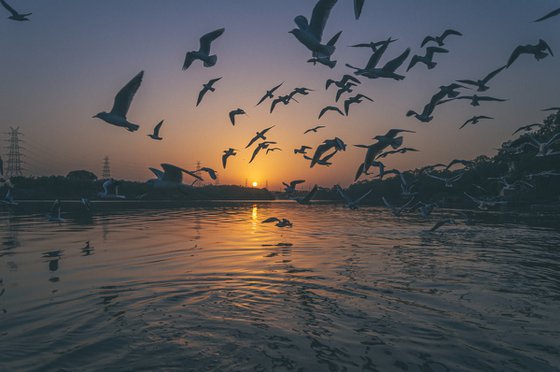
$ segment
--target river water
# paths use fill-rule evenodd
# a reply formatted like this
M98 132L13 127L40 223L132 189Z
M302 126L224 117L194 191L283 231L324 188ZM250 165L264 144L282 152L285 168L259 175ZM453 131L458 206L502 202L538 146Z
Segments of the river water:
M303 206L289 202L233 202L197 204L173 208L94 207L92 216L67 209L62 223L47 221L48 206L0 208L0 370L300 370L312 371L367 370L441 371L516 370L553 371L560 367L560 230L549 215L502 216L499 212L479 212L466 220L455 210L439 210L428 220L412 214L396 218L385 209L367 206L353 212L340 205L322 204ZM434 232L427 231L440 217L456 216L456 225L446 225ZM291 220L293 227L282 228L260 222L274 216Z

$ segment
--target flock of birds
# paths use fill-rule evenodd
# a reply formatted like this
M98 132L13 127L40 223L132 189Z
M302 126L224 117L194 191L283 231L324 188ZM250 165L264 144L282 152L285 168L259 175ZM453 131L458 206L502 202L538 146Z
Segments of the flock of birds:
M405 79L404 72L398 71L406 66L405 73L423 63L428 70L437 67L437 55L450 52L446 47L450 39L463 36L461 32L449 28L438 35L425 37L420 44L425 54L416 54L409 59L411 48L406 49L380 63L396 39L391 39L357 44L350 46L356 48L369 48L372 54L363 68L345 64L354 74L345 74L338 80L328 79L325 84L325 90L336 87L335 104L344 96L351 93L362 83L360 79L392 79L398 81ZM524 55L532 55L537 61L553 55L551 48L543 39L534 44L520 45L514 49L506 63L479 79L462 79L440 87L420 112L409 110L406 115L426 124L433 119L436 108L453 101L466 100L473 106L479 106L484 102L503 102L507 100L482 94L490 89L489 84L494 77L511 67L514 62ZM396 217L408 211L418 210L423 217L429 216L438 203L414 202L418 194L414 190L417 183L406 179L403 173L395 169L386 170L382 159L395 154L418 151L413 148L403 147L403 134L413 134L411 130L391 129L387 133L373 137L374 143L354 145L365 150L364 161L358 166L355 176L355 182L365 175L372 175L381 179L390 173L400 178L402 196L411 198L401 206L395 206L383 196L382 201ZM337 4L337 0L318 0L309 19L302 15L295 17L294 21L297 27L289 32L312 53L308 62L333 68L338 62L332 59L341 30L324 43L323 33L332 9ZM139 130L140 126L128 120L127 115L135 95L142 83L144 71L140 71L116 94L111 111L98 113L93 117L131 132ZM204 173L216 180L216 170L206 167L193 171L170 164L161 164L161 169L149 168L157 178L147 181L152 189L183 191L191 186L183 184L183 174L194 178L193 184L204 179L200 176ZM345 151L347 146L340 137L324 140L311 154L312 147L303 145L293 151L309 162L310 167L331 165L333 157L340 151ZM182 67L186 71L198 60L208 69L217 64L218 56L211 52L213 43L224 34L226 28L219 28L200 37L198 50L187 51ZM455 160L448 164L438 164L425 167L419 172L452 188L472 163L464 160ZM543 157L559 155L560 151L553 146L560 141L560 133L543 142L532 135L523 136L509 144L507 150L516 154L532 147L537 150L536 156ZM268 89L257 102L256 107L270 101L270 114L280 103L287 105L301 97L309 95L315 90L304 87L297 87L284 95L278 95L276 91L283 86L283 82ZM274 125L256 132L244 149L249 149L254 145L249 164L260 154L283 150L269 137ZM330 104L319 111L318 120L329 113L348 116L351 106L374 100L363 94L356 94L344 99L342 108ZM296 196L296 186L306 181L295 180L284 184L286 192L290 198L301 204L309 204L320 188L317 184L303 197ZM125 199L118 192L119 182L110 178L103 183L103 191L97 195L104 199ZM372 190L353 200L338 184L335 189L349 209L356 209L363 200L371 194ZM506 203L496 197L477 197L466 194L481 210ZM3 164L0 158L0 181L8 190L1 203L13 205L18 204L13 198L13 185L3 175ZM222 76L210 80L202 86L197 99L196 106L200 105L208 93L214 92ZM529 181L508 182L507 175L496 180L503 185L502 193L522 187L533 187ZM30 13L19 13L4 0L0 0L0 4L12 15L8 18L15 21L29 21ZM482 120L493 120L492 116L476 115L462 123L458 129L477 124ZM56 200L48 216L49 220L61 221L61 202ZM230 123L234 127L240 116L248 114L244 108L237 108L229 112ZM229 148L222 153L222 165L225 170L229 158L236 156L239 149ZM276 222L277 227L291 227L292 223L284 218L271 217L262 222L268 223ZM162 119L148 135L152 140L161 141ZM355 19L360 17L365 0L353 0ZM540 22L560 15L560 7L533 21ZM519 128L515 133L529 133L543 124L533 124ZM552 171L546 171L538 174L529 175L528 179L560 175ZM447 223L454 223L453 219L445 218L435 223L432 232ZM304 134L315 133L326 126L319 125L305 130ZM463 169L449 172L450 168L459 163ZM448 175L434 174L435 169L444 169ZM84 198L82 202L86 208L90 208L90 201ZM560 107L551 107L545 111L560 111ZM474 89L477 93L467 94L463 92Z

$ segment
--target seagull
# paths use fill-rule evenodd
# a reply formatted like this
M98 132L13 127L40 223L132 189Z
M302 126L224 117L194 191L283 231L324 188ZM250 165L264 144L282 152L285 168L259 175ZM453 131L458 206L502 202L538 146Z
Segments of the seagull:
M436 102L436 103L440 101L444 98L447 97L452 98L456 97L461 94L459 93L461 92L455 91L460 88L465 88L464 86L459 84L453 83L450 84L446 86L440 86L439 88L440 90L435 94L432 97L430 102Z
M329 67L331 69L335 67L337 63L338 62L330 59L331 55L323 55L319 53L313 53L313 58L312 58L306 61L309 63L313 63L313 65L316 65L316 63L319 63ZM329 48L334 48L336 43L342 32L343 31L340 31L337 33L327 42L326 47Z
M311 19L309 22L306 17L300 15L295 17L294 21L298 27L290 31L303 45L313 53L313 57L318 58L323 58L331 56L334 53L335 49L334 45L321 44L323 31L326 24L332 8L336 5L337 0L319 0L314 7Z
M0 3L7 11L11 13L11 16L7 18L16 21L30 21L27 17L31 15L33 13L19 13L14 9L4 0L0 0Z
M360 17L364 3L365 0L354 0L354 11L356 21Z
M507 204L507 201L502 201L488 198L486 199L482 199L476 198L472 196L465 192L463 193L470 199L477 204L478 209L483 210L487 210L492 207L494 207L498 205L502 205Z
M231 122L234 127L235 125L235 116L238 115L246 115L246 113L243 109L239 108L236 109L229 112L229 117Z
M212 180L216 180L217 178L216 172L214 169L207 167L203 167L199 169L198 169L192 173L205 172L210 176Z
M289 194L295 192L296 190L297 185L305 182L305 180L291 180L289 184L285 182L283 182L281 183L285 186L284 191Z
M424 107L422 112L418 113L413 110L409 110L406 114L407 117L413 116L418 120L422 122L426 123L430 122L433 118L433 115L432 115L436 105L437 104L432 101L427 104Z
M354 74L366 77L371 79L382 78L391 78L395 80L403 80L405 77L402 75L396 73L396 71L404 62L408 57L410 53L410 48L408 48L398 56L388 62L381 68L377 68L375 67L378 61L376 60L376 56L381 50L385 51L381 47L373 54L365 68L358 68L348 64L346 66L355 70Z
M536 156L541 157L556 155L560 154L560 151L554 151L551 146L560 141L560 133L557 133L547 140L545 140L542 142L538 140L530 133L527 137L523 137L514 142L518 142L514 145L519 148L524 147L528 145L538 149Z
M453 100L466 99L471 100L470 105L473 106L479 106L481 101L489 101L502 102L507 101L507 99L493 98L495 97L485 96L479 96L475 94L471 96L461 96L441 101L437 104L442 104Z
M543 111L560 111L560 107L549 107L551 108L547 108L540 110Z
M439 36L426 36L422 42L420 47L424 47L424 45L431 41L436 42L440 47L444 45L444 41L447 37L451 35L462 36L462 33L452 29L447 29Z
M345 202L347 207L352 210L354 210L358 209L358 207L359 203L369 195L373 190L372 188L360 197L354 200L347 195L338 184L334 187L338 193Z
M296 87L289 95L292 99L295 94L306 95L310 94L308 93L315 90L304 87Z
M386 41L385 40L376 42L362 43L361 43L349 46L352 47L365 48L369 48L372 49L372 52L376 52L379 47L386 44L387 43L391 43L397 41L398 39L390 39Z
M191 51L187 52L185 58L184 63L182 69L183 71L189 68L194 61L198 59L203 62L204 67L211 67L215 65L217 61L217 55L210 55L211 43L225 32L225 28L221 28L214 31L208 33L204 35L200 38L199 51Z
M110 112L101 112L92 117L94 118L98 118L110 124L117 126L126 128L128 131L132 132L139 129L139 125L131 123L127 120L126 116L133 98L140 86L143 78L144 71L141 71L119 91L115 97L113 106Z
M328 151L333 148L337 151L346 151L346 145L340 138L336 137L333 139L329 139L325 140L322 144L317 147L311 161L310 167L312 167L319 162L322 156ZM333 155L335 154L330 154Z
M480 116L474 116L469 119L463 123L459 129L461 129L467 125L470 124L474 125L478 123L482 119L495 119L492 117L482 115Z
M506 67L509 68L514 61L522 54L533 54L535 59L538 61L546 57L550 54L552 56L554 55L551 49L547 43L540 38L538 43L534 45L529 44L525 45L521 45L515 48L507 62Z
M346 116L348 116L349 110L350 105L363 102L363 99L366 99L372 102L374 100L362 94L358 94L358 95L353 96L345 100L344 104L344 108Z
M256 132L256 134L250 141L246 147L247 148L248 148L256 141L260 139L265 140L267 139L264 135L271 129L276 126L274 124L273 126L266 128L259 132Z
M560 176L560 172L552 171L548 170L550 171L543 171L538 173L528 174L526 177L530 180L531 180L535 177L543 177Z
M459 82L464 84L473 85L477 87L477 91L479 92L483 92L489 89L487 85L490 80L496 76L496 75L507 67L506 65L503 66L491 72L482 79L478 80L456 80Z
M417 181L413 183L409 184L406 180L404 173L400 172L398 174L400 178L401 194L403 196L413 196L418 194L418 192L414 192L413 190L416 185L418 182Z
M312 132L317 133L318 130L322 128L325 128L325 126L321 125L317 126L316 126L312 128L308 129L303 133L306 134L309 132Z
M403 141L402 137L395 137L400 133L417 133L411 130L397 129L390 129L386 134L382 135L378 135L372 138L377 140L385 145L385 147L390 146L394 149L396 149L401 146Z
M302 204L309 204L311 203L311 199L314 197L318 190L318 186L316 185L314 185L314 186L305 196L301 197L294 197L290 196L290 199L295 200L297 203Z
M154 128L152 134L148 134L147 136L155 140L162 140L163 138L159 136L159 133L164 120L161 120Z
M353 92L353 88L355 85L356 84L347 83L347 84L341 87L337 90L335 102L338 102L342 94L346 93L350 93Z
M224 150L223 152L222 159L223 168L225 169L227 164L227 160L230 156L234 156L237 155L236 150L237 149L229 148L228 150Z
M114 180L114 179L110 179L105 181L102 185L104 191L98 193L98 196L103 199L123 199L127 198L123 195L119 195L118 193L118 189L120 184L120 182Z
M51 207L51 211L47 215L47 217L49 221L58 222L63 222L67 221L65 219L61 217L61 203L59 199L55 200L52 206Z
M271 89L266 91L265 95L263 96L262 97L256 105L257 106L259 105L267 99L272 99L274 96L274 94L273 94L279 87L283 85L284 82L281 83L275 86Z
M325 106L320 112L318 118L320 119L325 113L329 111L333 111L337 112L341 115L344 116L344 113L338 108L334 106Z
M182 174L186 173L197 180L202 181L203 179L193 171L189 171L171 164L164 163L160 165L164 171L154 168L149 168L155 175L158 178L147 180L147 185L157 189L178 189L180 190L187 186L183 184ZM118 195L118 187L114 193ZM119 198L124 198L124 196L116 195ZM112 181L112 180L106 181L106 183ZM105 183L104 187L105 190Z
M214 92L216 90L213 86L216 82L223 78L221 77L209 80L206 84L203 84L203 87L198 96L196 106L198 106L201 102L203 98L208 91Z
M326 166L328 167L333 164L332 163L328 161L338 152L336 149L335 151L330 154L329 154L324 157L317 160L313 163L313 165L316 164ZM313 162L314 160L310 157L306 155L304 155L304 158Z
M257 147L255 149L249 162L250 163L252 162L261 149L266 149L268 148L270 144L276 144L276 142L269 141L266 141L259 143Z
M552 11L548 13L542 17L535 20L532 22L540 22L552 17L560 15L560 8L557 9Z
M544 124L538 123L533 123L535 124L531 124L519 127L519 128L512 133L512 135L514 135L519 132L522 131L529 132L527 131L532 131L534 127L541 128L545 125Z
M349 84L355 86L362 83L359 80L351 75L346 74L341 78L342 79L338 81L331 79L326 80L326 85L325 89L328 90L330 86L330 85L335 84L338 88L342 88Z
M278 147L273 147L275 148L267 148L266 153L267 155L270 152L278 151L282 151L282 149Z
M411 68L415 66L418 62L423 63L427 66L428 69L432 69L438 64L435 62L433 62L433 57L435 53L446 53L450 52L446 49L438 47L427 47L426 52L424 56L416 55L413 56L406 71L408 72Z
M430 232L434 232L441 227L446 224L456 224L455 220L451 218L442 218L444 219L440 219L429 231Z
M312 149L312 147L307 146L303 145L298 149L294 149L294 154L301 154L306 155L308 149Z
M392 214L396 217L400 217L402 213L407 211L408 206L411 204L414 199L414 197L413 197L407 202L403 205L399 207L398 207L391 205L385 197L382 197L382 200L386 207L390 209Z
M425 174L429 177L439 181L442 181L447 188L452 188L454 183L461 179L465 172L461 172L452 176L448 177L444 177L436 176L426 171Z
M268 223L277 222L276 225L278 227L293 227L293 225L289 220L284 218L281 220L275 217L270 217L270 218L263 220L262 223Z
M450 162L449 162L445 168L445 170L449 170L452 167L457 164L460 164L464 166L465 167L469 167L473 165L473 161L462 160L458 159L455 159Z
M288 103L292 100L296 102L299 102L292 97L294 96L286 95L284 96L279 96L273 100L270 109L270 113L272 113L275 107L278 103L282 103L285 105L290 104Z

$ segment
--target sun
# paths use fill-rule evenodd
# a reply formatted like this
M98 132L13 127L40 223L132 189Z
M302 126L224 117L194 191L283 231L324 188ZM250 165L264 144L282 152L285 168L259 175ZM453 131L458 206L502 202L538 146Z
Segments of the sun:
M253 187L257 187L258 185L259 184L255 181L253 181L252 184Z

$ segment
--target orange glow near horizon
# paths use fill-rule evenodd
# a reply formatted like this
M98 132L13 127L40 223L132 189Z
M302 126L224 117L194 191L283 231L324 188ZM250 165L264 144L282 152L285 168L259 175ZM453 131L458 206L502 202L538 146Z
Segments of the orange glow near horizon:
M253 180L252 185L253 187L257 187L258 186L258 182L254 181Z

